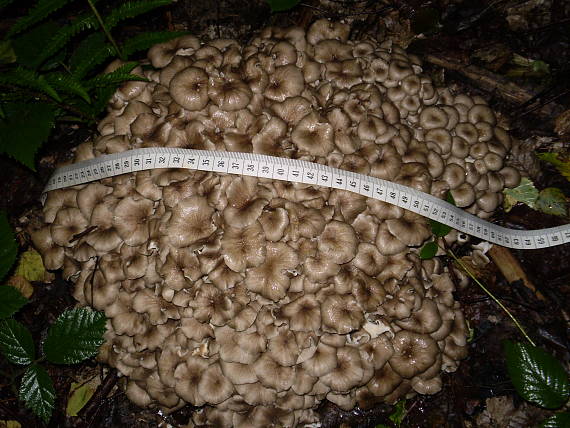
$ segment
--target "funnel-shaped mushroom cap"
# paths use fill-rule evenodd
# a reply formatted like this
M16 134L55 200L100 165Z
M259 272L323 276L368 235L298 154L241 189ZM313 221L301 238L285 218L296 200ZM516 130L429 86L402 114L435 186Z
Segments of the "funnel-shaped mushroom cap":
M233 384L223 374L219 364L215 363L207 368L203 373L198 384L198 394L203 398L206 403L213 404L217 404L229 398L234 392Z
M258 267L247 269L245 283L249 290L260 294L264 297L272 300L277 301L284 297L290 284L290 278L286 272L295 268L298 264L298 257L294 250L286 244L280 242L278 243L268 242L265 261Z
M321 377L322 382L331 387L331 390L339 392L347 392L352 388L360 384L364 374L364 370L359 351L355 348L346 346L337 349L337 365L332 371Z
M332 127L329 123L322 121L317 113L313 112L303 118L296 126L291 135L291 139L297 148L312 156L327 156L334 148L334 131Z
M171 217L162 233L167 237L170 243L176 247L184 247L207 238L214 232L216 228L212 221L214 209L209 206L205 197L197 196L192 196L182 200L173 208Z
M349 224L338 221L330 221L325 227L318 239L318 248L325 258L328 258L335 263L340 264L346 263L353 259L356 254L358 244L356 235L353 228Z
M208 75L202 69L194 67L187 67L175 75L170 82L170 94L175 101L187 110L194 111L203 109L207 104L209 100L208 95Z
M149 225L148 221L154 210L152 201L144 198L136 199L132 196L128 196L120 201L115 208L113 218L113 225L120 237L124 240L127 245L136 246L145 243L149 237Z
M440 352L435 340L429 336L424 334L420 334L404 330L400 330L393 339L394 353L389 361L391 368L403 378L410 379L416 375L422 373L428 369L435 363Z

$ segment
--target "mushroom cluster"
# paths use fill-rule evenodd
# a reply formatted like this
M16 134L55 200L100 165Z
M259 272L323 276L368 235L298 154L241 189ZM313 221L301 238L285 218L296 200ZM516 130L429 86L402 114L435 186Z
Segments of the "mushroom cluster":
M434 394L442 388L441 373L454 371L466 353L466 322L455 298L451 274L435 260L419 260L418 250L431 235L427 220L411 212L340 189L208 172L173 169L155 169L116 176L88 184L50 192L44 207L45 225L31 236L48 269L63 269L65 277L75 283L74 298L105 313L110 321L99 357L126 377L126 394L135 404L175 410L187 404L202 406L189 424L223 427L294 426L316 422L315 406L327 399L344 409L365 408L415 393ZM312 161L389 180L441 197L450 191L459 207L482 217L489 217L501 202L503 187L518 185L519 173L505 163L512 141L483 99L436 88L422 72L420 60L389 42L348 40L349 26L320 19L307 30L268 28L243 47L233 40L203 41L188 35L149 49L150 68L134 70L149 80L124 84L111 99L108 116L99 124L100 137L77 148L76 161L142 147L169 147L248 152Z

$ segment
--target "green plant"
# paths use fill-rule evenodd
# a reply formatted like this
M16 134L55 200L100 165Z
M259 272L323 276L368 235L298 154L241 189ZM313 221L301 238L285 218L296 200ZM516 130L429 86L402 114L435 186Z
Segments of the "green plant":
M135 36L118 43L112 35L113 30L122 22L173 2L173 0L135 0L107 6L108 11L104 16L98 11L104 7L94 0L87 0L83 9L74 12L67 6L75 0L38 0L25 15L17 20L0 43L0 146L0 153L5 153L33 170L35 154L41 145L48 139L56 122L80 122L93 126L104 111L108 100L120 83L131 80L146 80L142 77L130 72L138 65L133 62L127 62L111 73L101 75L101 65L113 58L127 59L137 52L183 34L174 32L150 32ZM0 11L13 1L3 0L0 4Z
M17 290L10 286L2 285L0 291L0 351L10 363L23 366L22 370L11 373L13 380L17 377L22 376L18 393L20 399L46 423L50 420L55 400L55 392L53 383L47 371L40 363L45 360L57 364L75 364L95 355L104 340L105 326L106 319L103 313L93 311L86 308L78 308L67 310L61 314L50 328L46 339L43 344L41 354L38 358L30 331L22 324L10 317L22 307L27 301Z
M551 410L559 409L567 403L570 397L570 384L567 373L561 363L543 349L523 343L505 341L504 348L509 376L517 392L521 397L535 405ZM549 428L561 428L570 426L570 412L559 412L544 420L540 427Z
M420 259L432 259L440 249L482 289L511 319L528 342L528 344L508 341L504 343L508 373L513 384L519 395L533 404L549 409L559 409L567 402L570 396L570 385L567 374L563 366L552 356L542 349L537 347L518 320L513 315L502 303L475 275L469 268L447 245L443 239L453 228L430 219L433 238L422 247L420 254ZM570 418L570 413L562 412L549 417L540 426L544 428L560 428L569 426ZM454 205L456 204L449 193L446 201Z

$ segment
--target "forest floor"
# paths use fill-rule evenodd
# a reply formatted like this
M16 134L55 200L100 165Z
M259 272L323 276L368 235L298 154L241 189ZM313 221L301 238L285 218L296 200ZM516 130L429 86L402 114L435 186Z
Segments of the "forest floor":
M510 123L510 132L520 140L528 157L521 159L521 167L539 189L555 186L570 196L570 183L552 168L531 156L534 151L568 150L570 129L570 4L562 0L463 0L404 1L306 0L293 10L272 15L263 0L205 0L199 1L181 0L166 13L156 14L145 24L133 22L124 31L136 32L149 28L185 30L206 37L231 37L245 42L258 30L268 25L307 25L317 18L343 19L352 24L352 38L391 38L424 60L424 70L440 85L453 86L473 95L482 95L499 114ZM457 372L443 375L444 389L434 396L419 396L403 401L399 408L382 404L370 410L345 412L329 404L319 408L323 427L374 427L378 424L406 427L535 427L550 413L526 402L518 396L509 380L502 345L504 339L524 341L508 316L475 283L457 291L456 298L462 305L472 333L468 356L461 364ZM567 366L570 360L570 244L549 249L512 251L514 262L527 276L526 280L508 281L492 261L477 272L478 276L524 325L533 339ZM64 367L49 366L58 397L50 427L133 427L182 426L187 423L192 408L184 408L167 416L156 410L142 410L131 404L123 393L111 387L117 382L116 374L92 362L81 365ZM41 190L54 166L68 155L71 148L88 138L90 130L72 127L59 129L54 139L44 147L39 157L38 173L34 174L0 157L0 207L7 210L14 225L21 230L38 210ZM35 284L31 301L18 315L18 319L30 328L36 340L44 336L46 328L64 309L74 304L67 284L57 276L48 284ZM509 212L498 212L491 221L511 228L534 229L564 224L568 220L540 213L518 205ZM72 382L83 382L91 379L108 387L92 398L80 417L66 417L66 404ZM24 428L41 426L40 422L16 400L12 386L0 384L0 420L18 420ZM28 239L23 231L18 236L24 248ZM528 288L530 282L539 290L542 298ZM0 359L0 370L8 370L5 360Z

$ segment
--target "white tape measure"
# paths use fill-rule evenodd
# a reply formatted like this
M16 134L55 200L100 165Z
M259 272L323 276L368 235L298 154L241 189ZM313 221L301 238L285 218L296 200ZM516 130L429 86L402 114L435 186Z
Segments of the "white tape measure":
M487 222L429 194L396 183L311 162L247 153L211 151L171 148L142 148L95 158L57 169L49 180L44 192L85 183L126 173L157 168L181 168L242 175L311 184L350 191L395 205L447 225L465 233L505 247L521 249L532 249L550 247L570 242L570 225L531 231L509 229Z

